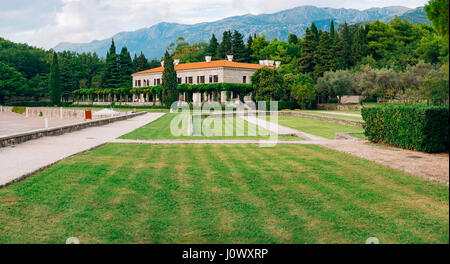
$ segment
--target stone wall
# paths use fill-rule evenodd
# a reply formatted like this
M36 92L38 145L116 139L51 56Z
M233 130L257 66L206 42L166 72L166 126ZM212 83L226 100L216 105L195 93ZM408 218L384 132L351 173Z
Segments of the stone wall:
M365 99L364 98L363 96L355 95L344 95L346 96L341 96L340 101L340 103L345 105L348 104L359 104L361 100Z
M26 132L0 137L0 148L18 144L31 140L36 139L47 136L56 136L90 127L94 127L99 126L106 125L113 122L125 120L134 117L141 115L146 114L146 112L140 112L114 117L106 118L83 122L62 126L44 129L42 129Z

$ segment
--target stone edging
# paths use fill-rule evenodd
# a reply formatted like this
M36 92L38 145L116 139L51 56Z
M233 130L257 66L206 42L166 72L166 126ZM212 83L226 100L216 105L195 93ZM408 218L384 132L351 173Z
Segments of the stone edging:
M16 134L12 135L0 136L0 148L18 144L31 140L36 139L47 136L56 136L90 127L102 126L113 122L125 120L134 117L142 115L148 112L139 112L121 116L106 118L84 122L49 128L30 131Z

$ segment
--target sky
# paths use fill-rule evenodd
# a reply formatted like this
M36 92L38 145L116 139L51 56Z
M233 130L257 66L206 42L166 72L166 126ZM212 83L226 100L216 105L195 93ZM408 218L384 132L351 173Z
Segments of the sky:
M312 5L320 7L365 9L373 7L398 6L404 6L412 8L425 5L429 0L292 0L140 0L14 0L0 0L0 36L15 42L26 43L35 46L49 49L61 42L68 42L83 43L108 38L119 32L126 31L132 31L151 26L160 22L174 22L188 24L213 21L227 17L248 14L273 13L279 11L304 5Z

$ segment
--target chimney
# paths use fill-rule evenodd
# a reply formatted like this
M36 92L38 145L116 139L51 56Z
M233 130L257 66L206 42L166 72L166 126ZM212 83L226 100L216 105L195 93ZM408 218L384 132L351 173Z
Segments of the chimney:
M233 55L227 55L228 61L233 61Z
M212 58L211 56L205 56L205 61L208 63L210 63Z
M180 60L179 59L175 59L177 60L174 60L174 64L175 66L179 65Z
M161 61L161 66L164 67L164 61L165 60Z
M275 61L275 64L276 68L279 68L281 64L281 61Z

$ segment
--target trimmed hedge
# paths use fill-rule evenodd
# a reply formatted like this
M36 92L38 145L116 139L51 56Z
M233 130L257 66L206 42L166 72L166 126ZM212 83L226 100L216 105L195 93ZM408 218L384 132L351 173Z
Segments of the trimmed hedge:
M415 150L432 153L435 152L448 152L449 148L449 106L431 106L419 105L409 106L388 106L383 106L367 108L363 108L361 113L365 122L364 126L365 134L371 142L379 142L407 149Z

